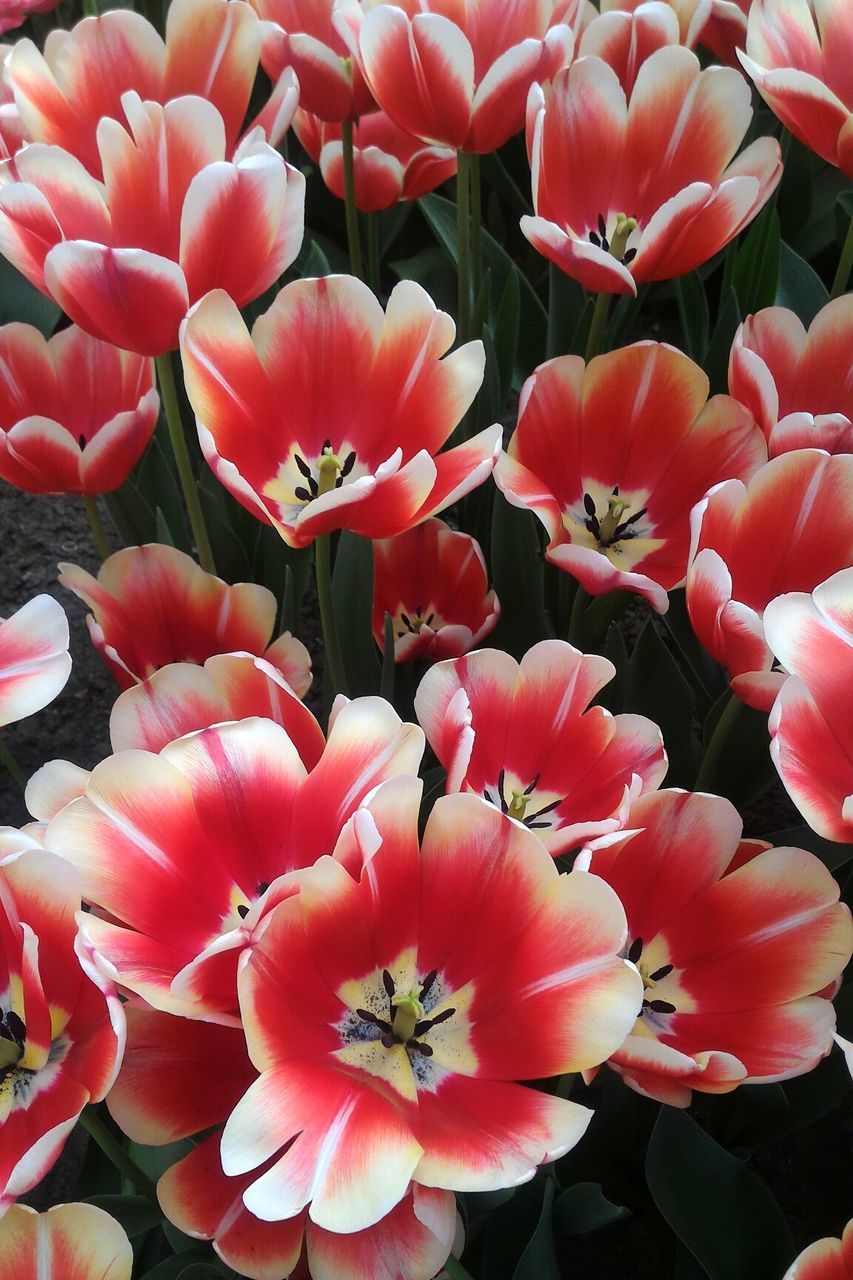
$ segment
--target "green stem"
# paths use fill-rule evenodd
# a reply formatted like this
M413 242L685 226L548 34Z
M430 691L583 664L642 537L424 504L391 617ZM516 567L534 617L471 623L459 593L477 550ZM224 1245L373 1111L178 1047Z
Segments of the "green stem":
M584 615L590 598L580 582L577 582L569 623L568 634L568 642L579 650L583 650L584 630Z
M102 561L107 560L111 554L110 548L106 536L103 523L97 505L96 499L87 495L83 495L83 501L97 551Z
M466 1270L455 1256L451 1254L446 1261L443 1269L452 1280L472 1280L470 1273Z
M97 0L83 0L83 4L82 7L84 16L99 16L99 9Z
M142 1171L101 1118L94 1106L87 1106L79 1117L81 1125L118 1171L131 1183L138 1192L157 1204L156 1184Z
M170 352L155 358L159 387L173 452L180 482L201 566L206 572L215 574L216 567L185 438Z
M355 194L355 184L353 138L353 122L348 120L342 123L342 145L345 197L345 207L346 225L351 271L354 276L363 279L363 269L357 209Z
M380 276L381 272L379 238L379 224L377 211L366 214L367 228L367 261L368 283L373 292L378 296L380 289Z
M480 158L478 154L471 154L469 171L471 230L471 262L473 302L475 307L479 301L482 284L482 220Z
M832 285L829 298L834 299L845 292L853 263L853 218L851 218L842 250L841 255Z
M13 779L23 791L26 786L27 780L26 776L0 735L0 762L7 770Z
M471 335L471 257L470 178L471 156L460 150L458 154L457 189L457 259L458 281L458 337L461 342L467 341Z
M314 544L315 552L315 573L325 653L324 657L328 677L334 693L347 693L347 684L333 607L331 575L331 534L325 534L317 537Z
M732 731L744 705L732 692L717 722L707 746L693 789L697 791L708 791L712 789L716 780L719 764L728 746Z
M597 296L591 320L585 355L585 359L588 363L599 351L604 334L611 294L601 291Z

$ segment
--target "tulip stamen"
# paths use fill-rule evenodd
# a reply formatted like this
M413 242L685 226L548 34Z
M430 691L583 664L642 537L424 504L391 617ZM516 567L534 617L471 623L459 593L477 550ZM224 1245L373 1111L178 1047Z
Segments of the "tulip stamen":
M637 937L631 943L627 953L627 958L632 964L636 965L643 980L645 992L649 992L675 969L673 963L667 963L659 967L649 975L645 966L639 963L643 952L644 943L642 938ZM676 1012L676 1005L669 1001L656 998L643 998L640 1014L642 1018L646 1013L669 1014Z
M597 220L597 229L588 230L588 239L595 246L610 254L626 266L635 258L637 251L636 247L627 248L627 242L631 234L637 227L637 219L619 212L615 216L615 224L611 236L607 237L607 222L603 214L599 212Z
M612 547L619 542L637 537L639 532L633 526L647 514L647 507L642 508L625 519L622 518L632 505L620 497L618 484L608 499L607 512L601 518L597 517L595 502L590 493L584 492L583 503L585 514L583 521L584 526L597 541L601 550Z

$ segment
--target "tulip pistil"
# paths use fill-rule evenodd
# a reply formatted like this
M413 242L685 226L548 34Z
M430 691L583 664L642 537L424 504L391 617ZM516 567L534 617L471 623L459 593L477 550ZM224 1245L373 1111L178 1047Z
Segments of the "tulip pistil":
M629 236L637 228L637 219L621 213L616 213L614 229L608 239L607 232L607 224L603 215L599 213L597 223L597 230L589 230L588 237L591 243L608 253L627 266L636 256L637 249L634 247L626 249Z
M595 502L589 493L584 493L583 500L585 515L584 526L597 539L600 549L607 549L622 540L635 538L639 533L632 527L647 513L645 507L623 520L624 513L630 509L631 504L620 497L617 485L608 499L607 512L601 518L597 517Z
M645 992L650 992L673 971L674 966L666 963L649 974L648 967L640 963L644 944L643 939L638 937L633 940L628 950L627 959L636 966L643 980ZM676 1007L672 1002L656 998L643 998L640 1017L647 1013L670 1014L676 1012Z
M309 502L316 498L341 487L345 478L351 473L356 461L355 451L351 450L343 460L335 453L331 446L331 441L327 439L317 460L316 467L316 477L307 461L298 453L294 454L294 461L297 468L306 481L306 485L296 487L294 491L296 499L305 502Z
M563 796L528 813L528 806L540 781L541 773L537 774L524 790L512 789L507 799L506 790L506 771L501 769L493 795L488 787L483 789L483 797L502 812L522 823L530 829L543 829L552 826L551 822L547 817L563 803Z
M381 1018L368 1009L358 1008L354 1011L358 1020L378 1029L380 1044L389 1049L398 1044L424 1057L432 1057L433 1048L419 1039L432 1028L448 1020L456 1012L455 1008L446 1009L434 1017L427 1017L423 1002L437 980L437 972L433 971L419 984L404 992L397 992L392 975L384 969L382 977L384 991L388 1001L388 1018Z

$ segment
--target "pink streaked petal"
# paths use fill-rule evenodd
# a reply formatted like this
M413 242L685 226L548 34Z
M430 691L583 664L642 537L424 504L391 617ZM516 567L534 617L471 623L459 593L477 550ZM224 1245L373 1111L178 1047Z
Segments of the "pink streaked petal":
M607 556L596 550L566 542L557 542L549 545L545 555L547 559L576 578L590 595L600 595L620 589L633 591L647 599L652 607L659 613L665 613L669 606L667 591L661 585L645 574L622 570L616 567Z
M34 713L49 704L64 688L71 671L68 622L64 610L52 597L43 594L35 597L0 624L0 726L7 725Z
M792 677L785 680L773 707L769 722L771 738L771 755L785 787L809 825L824 838L844 843L853 843L853 741L842 743L816 704L806 685L799 679Z
M224 289L240 307L260 294L288 268L301 246L304 222L304 178L267 145L259 143L237 164L218 163L208 165L191 181L181 215L181 265L185 273L190 300L197 300L212 289ZM246 242L240 255L223 252L237 237Z
M213 1240L216 1251L226 1264L252 1280L280 1280L293 1272L302 1250L305 1220L301 1215L282 1222L261 1222L243 1206L242 1194L252 1179L226 1177L222 1170L219 1150L221 1134L218 1129L163 1174L157 1185L158 1200L169 1221L181 1231L196 1238Z
M577 1104L516 1084L485 1080L472 1080L449 1074L442 1078L434 1091L423 1091L419 1098L423 1152L416 1170L416 1180L424 1185L466 1191L489 1191L531 1180L540 1164L556 1159L579 1143L593 1114Z
M399 1280L400 1275L409 1280L432 1280L450 1254L456 1230L456 1203L452 1194L413 1183L409 1192L389 1214L374 1226L364 1231L342 1235L325 1231L308 1222L305 1235L307 1258L312 1280L338 1280L343 1275L349 1280Z
M248 6L223 3L209 4L199 0L176 0L169 7L166 25L166 43L164 101L190 93L209 99L217 108L224 120L229 148L233 148L245 117L261 51L261 24Z
M81 1203L56 1205L43 1214L23 1205L13 1205L0 1224L0 1252L5 1280L94 1280L130 1280L133 1258L132 1248L124 1230L108 1213L93 1205Z
M537 251L590 291L636 295L636 285L633 274L611 255L587 241L578 238L555 223L541 216L524 215L520 221L521 231Z
M85 331L116 345L143 355L161 355L177 346L179 325L190 304L184 274L175 262L140 249L114 249L84 239L57 244L47 255L44 265L46 285L59 304Z
M674 1106L683 1107L690 1105L692 1088L709 1093L727 1093L737 1087L746 1078L746 1067L734 1056L713 1050L705 1050L692 1056L650 1037L630 1035L610 1063L636 1092Z
M676 1014L672 1020L672 1036L686 1053L698 1053L700 1046L712 1045L742 1062L747 1072L746 1080L759 1083L787 1079L811 1071L831 1049L835 1020L834 1010L829 1000L815 996L765 1008L754 1008L733 1013L711 1013L700 1008L694 1013Z
M474 90L474 56L469 42L458 26L440 14L427 12L418 13L413 19L392 6L378 6L365 14L359 36L361 64L370 88L380 105L397 124L411 134L439 144L458 148L464 146L469 131Z
M471 125L464 149L485 155L496 150L524 126L524 105L531 85L536 82L550 80L559 69L571 61L574 43L572 32L568 26L558 25L549 30L545 40L529 38L506 49L489 67L474 93Z
M296 1138L283 1156L244 1193L246 1208L267 1222L293 1217L308 1204L312 1222L328 1230L351 1232L374 1225L403 1198L422 1151L401 1111L372 1088L340 1071L305 1061L294 1060L259 1078L230 1115L222 1137L222 1161L226 1174L246 1173Z
M563 528L561 508L556 498L548 486L526 466L509 454L501 453L495 467L494 476L497 486L512 505L524 509L532 509L545 527L551 540L558 538Z
M287 68L274 83L272 93L258 114L247 128L246 134L250 134L255 128L263 129L264 137L271 146L277 148L283 139L291 125L299 103L300 86L293 71Z

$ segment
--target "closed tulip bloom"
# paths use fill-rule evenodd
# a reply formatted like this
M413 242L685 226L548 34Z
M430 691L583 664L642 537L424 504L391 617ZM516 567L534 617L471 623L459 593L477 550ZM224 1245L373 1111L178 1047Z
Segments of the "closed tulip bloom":
M229 1176L256 1173L242 1200L254 1215L270 1221L295 1218L306 1209L313 1224L344 1234L370 1228L400 1204L412 1183L443 1190L483 1191L516 1185L533 1177L537 1167L576 1145L591 1115L578 1104L520 1083L583 1068L613 1051L636 1017L642 984L635 969L617 957L624 944L624 916L617 898L596 876L562 875L534 835L475 796L445 796L434 806L418 841L419 781L401 776L375 794L352 829L364 857L361 874L328 857L304 873L299 893L276 906L239 974L240 1004L250 1056L260 1075L233 1110L222 1135L222 1166Z
M14 1205L0 1221L0 1272L5 1280L130 1280L133 1262L133 1250L125 1232L118 1222L102 1209L86 1203L56 1205L43 1214L23 1205Z
M405 0L392 4L380 2L369 5L350 37L353 52L379 105L401 128L429 142L473 153L490 153L524 127L526 97L532 83L547 81L572 58L574 42L572 26L581 8L576 4L555 6L554 0Z
M478 543L468 535L452 530L441 521L434 518L393 539L374 541L373 633L379 647L384 647L385 615L392 617L395 662L458 657L472 648L494 629L501 611L494 591L489 590L485 563Z
M630 829L591 843L582 863L617 890L630 924L627 955L639 968L645 987L642 1011L633 1030L609 1062L634 1090L675 1106L688 1106L692 1090L722 1094L747 1081L784 1080L810 1071L832 1049L835 1020L832 1004L819 993L840 976L853 950L853 925L834 878L815 855L796 848L770 848L762 841L741 840L742 823L734 807L722 797L671 790L642 797L632 807Z
M660 785L668 767L659 728L644 716L628 714L612 715L603 707L589 705L616 670L603 656L582 654L564 641L546 640L530 648L519 664L508 654L486 648L458 660L441 662L423 677L415 699L416 713L430 745L447 773L447 791L471 791L531 829L554 857L579 846L587 839L623 827L631 799Z
M734 479L715 486L691 514L692 538L687 584L687 606L694 631L707 651L727 669L733 691L744 701L761 711L769 711L785 677L773 668L774 656L765 636L763 613L770 601L789 591L810 591L834 573L853 564L853 508L848 498L853 488L853 455L829 455L817 448L787 452L765 464L747 483Z
M808 1246L796 1259L785 1275L784 1280L853 1280L853 1220L844 1229L842 1238L827 1238L819 1240Z
M402 200L413 200L433 190L457 172L457 153L451 149L427 144L398 128L384 112L375 111L360 120L353 129L355 201L361 211L367 213L389 208ZM338 198L345 198L341 125L325 122L301 109L294 119L294 128L304 148L319 166L326 185Z
M729 392L751 411L766 437L771 457L798 448L817 447L832 453L853 453L853 365L849 356L853 337L853 297L845 296L829 302L818 313L807 330L794 313L782 307L770 307L746 318L736 335L729 360Z
M740 53L741 62L770 108L795 137L850 178L853 172L853 10L845 0L753 0L749 15L745 55Z
M192 1237L212 1240L218 1256L249 1280L273 1280L293 1273L302 1255L314 1280L433 1280L450 1252L456 1223L455 1199L449 1192L413 1185L393 1212L367 1231L335 1236L312 1223L305 1212L295 1218L271 1222L256 1218L242 1203L242 1192L255 1180L252 1174L231 1178L223 1172L219 1149L224 1122L258 1074L249 1060L243 1028L179 1019L132 1001L127 1007L128 1043L122 1070L108 1099L109 1109L125 1134L149 1146L161 1146L207 1131L189 1153L168 1168L157 1183L158 1202L171 1223Z
M532 89L528 110L534 215L521 218L521 229L536 249L589 290L635 295L638 282L675 278L700 266L731 241L758 214L781 177L780 148L774 138L760 138L735 157L752 119L751 92L743 77L731 68L712 67L702 70L696 55L678 45L656 49L640 66L629 97L612 66L598 57L583 57L557 75L550 87Z
M64 688L71 671L68 620L62 607L50 596L43 594L32 599L5 620L0 619L0 728L39 711L51 702Z
M587 366L579 356L558 357L537 368L522 388L517 428L496 469L495 480L513 506L532 508L549 533L546 558L578 579L586 591L596 595L623 588L643 595L660 613L668 609L668 592L683 583L688 563L691 509L713 485L732 476L749 477L766 459L766 443L748 412L728 395L708 398L709 382L700 367L674 348L654 342L640 342L595 358Z
M353 121L375 109L375 103L357 63L352 59L347 32L350 27L357 28L360 22L362 0L250 0L262 21L263 40L262 59L265 70L275 80L288 68L295 72L299 85L300 105L326 122Z
M454 323L415 282L403 281L393 289L385 311L367 286L349 275L299 280L287 285L249 333L234 301L221 291L211 293L190 312L182 331L181 346L187 392L197 420L202 449L216 476L251 513L274 526L289 546L305 547L319 535L343 528L373 539L395 536L449 506L489 477L500 449L501 427L494 424L458 447L439 452L471 404L483 378L485 357L481 341L470 342L445 356L455 337Z
M683 38L678 15L673 7L661 0L640 0L632 5L629 0L624 3L616 0L611 5L603 4L601 13L592 19L582 32L577 49L578 58L592 56L600 58L615 70L626 95L630 96L639 70L645 60L658 48L683 43L692 48L692 42ZM530 111L537 111L539 102L538 95L531 94Z
M29 38L15 44L5 72L27 137L36 142L55 145L77 158L96 179L104 176L104 160L97 143L98 122L105 116L124 125L123 94L134 91L141 99L165 105L170 99L194 94L207 100L221 116L225 133L224 157L230 160L245 131L246 115L259 61L263 28L252 8L241 0L173 0L167 11L165 40L143 16L126 9L113 10L96 17L86 17L69 30L58 28L48 33L43 54ZM273 92L251 127L261 126L274 147L289 127L299 94L292 74L276 81Z
M267 289L296 257L303 235L304 179L266 142L262 129L251 132L228 160L225 122L215 106L199 96L182 96L162 106L129 90L120 100L127 124L105 115L97 125L97 141L104 174L103 184L71 153L56 145L33 143L0 166L0 250L35 286L53 298L87 333L143 355L160 355L177 346L179 325L191 303L215 287L227 288L237 304L242 306Z
M139 460L155 428L159 410L152 362L91 337L73 325L47 339L33 326L15 323L0 327L0 360L5 374L0 389L0 478L25 491L44 494L74 493L92 496L119 488Z
M37 1184L54 1163L86 1103L103 1099L120 1064L124 1038L124 1017L113 984L103 977L93 949L79 936L75 917L80 905L79 875L67 862L39 847L37 840L17 832L5 841L0 869L0 1059L0 1211Z
M665 4L660 4L655 0L601 0L601 13L626 12L641 15L644 23L653 22L652 11L667 7L673 14L678 24L678 42L691 49L700 45L712 52L719 61L735 67L739 66L736 50L745 46L748 16L751 0L666 0ZM595 50L582 48L581 53Z
M853 843L853 567L834 574L810 593L796 592L782 595L769 603L765 611L764 626L767 643L787 673L770 715L771 754L786 788L812 829L830 840Z

